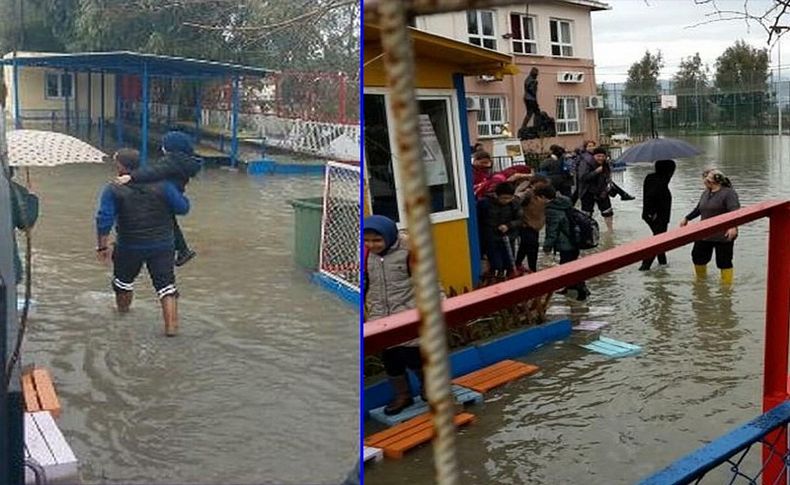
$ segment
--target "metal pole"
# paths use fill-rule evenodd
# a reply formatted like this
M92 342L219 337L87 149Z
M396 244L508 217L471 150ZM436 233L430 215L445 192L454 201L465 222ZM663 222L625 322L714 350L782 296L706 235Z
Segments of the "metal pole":
M764 369L763 412L767 411L788 399L788 358L790 330L790 247L787 243L787 234L790 234L790 208L785 206L774 210L770 216L769 231L766 291L765 344ZM788 446L786 433L788 429L784 428L768 434L765 443L776 443L772 449L767 445L763 446L763 462L765 469L763 483L786 483L787 477L782 457L787 453ZM778 433L785 434L781 439L776 439Z
M778 61L777 66L776 99L777 103L778 123L778 134L780 137L780 148L781 146L782 124L782 116L780 96L779 89L781 78L781 36L777 37Z
M148 145L149 115L149 85L148 66L146 62L143 66L142 93L142 127L141 152L140 161L142 166L147 165Z
M377 12L382 30L381 36L387 84L391 92L389 102L393 117L393 127L396 133L397 168L403 184L404 204L412 254L416 262L414 278L417 309L421 318L420 345L424 361L425 387L432 412L435 435L433 445L437 482L442 485L457 485L460 481L455 447L454 404L450 386L450 374L446 330L439 289L428 192L424 165L420 159L419 112L415 92L415 67L413 46L409 34L405 6L402 2L377 2Z
M171 99L173 91L173 79L172 77L168 79L167 90L167 94L165 98L166 104L166 123L167 129L170 129L171 120L172 116L172 109Z
M89 138L92 130L92 72L88 70L87 87L88 92L87 95L87 131Z
M698 133L700 129L700 111L699 88L699 78L695 79L695 88L696 110L696 122Z
M123 106L121 98L121 90L122 86L120 74L116 73L115 75L115 116L116 138L116 142L119 146L123 144Z
M657 138L655 126L654 113L654 107L655 101L650 101L650 110L651 132L651 137L653 138Z
M16 51L14 54L14 60L12 66L13 73L14 95L14 123L15 129L21 129L22 125L20 104L19 93L19 67L15 58L16 56Z
M105 118L106 114L105 109L105 74L102 70L100 78L101 85L100 92L101 99L100 100L100 110L101 110L99 122L100 143L103 148L105 145Z
M235 76L233 79L232 106L231 131L232 131L231 146L231 167L236 167L238 150L238 117L240 101L239 96L239 77Z
M201 129L202 108L201 97L201 90L202 82L198 79L195 88L195 145L198 145L200 141Z
M79 107L78 100L79 102L78 89L78 81L79 71L75 71L73 76L72 89L72 94L74 101L74 115L76 127L76 132L78 135L80 131L79 112Z
M64 95L63 90L63 77L61 77L61 81L60 85L61 89L61 95L63 95L64 103L65 120L65 124L66 132L69 133L71 124L70 120L69 97ZM67 79L70 74L68 70L64 70L64 73ZM74 87L72 82L71 84L72 92Z

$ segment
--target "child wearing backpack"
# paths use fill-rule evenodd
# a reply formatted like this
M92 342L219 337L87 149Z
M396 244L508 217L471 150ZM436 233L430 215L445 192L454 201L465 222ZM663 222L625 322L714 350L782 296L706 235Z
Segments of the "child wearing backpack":
M577 241L578 233L587 231L579 231L574 220L573 207L570 198L556 193L552 186L544 186L535 190L535 195L550 200L546 207L546 232L544 242L544 252L548 254L559 252L561 265L578 259L580 254L580 246ZM568 289L577 290L577 300L584 301L591 294L584 280L558 293L564 294Z

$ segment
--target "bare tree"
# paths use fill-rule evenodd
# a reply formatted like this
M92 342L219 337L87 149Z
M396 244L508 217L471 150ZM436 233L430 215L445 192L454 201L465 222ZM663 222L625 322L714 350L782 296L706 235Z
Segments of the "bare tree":
M771 0L768 5L756 5L748 0L743 0L742 7L735 9L722 8L720 0L693 0L695 4L708 7L711 11L705 15L705 20L689 27L694 27L715 22L738 21L744 22L748 28L754 26L765 31L769 45L785 33L789 29L782 22L790 7L790 0Z

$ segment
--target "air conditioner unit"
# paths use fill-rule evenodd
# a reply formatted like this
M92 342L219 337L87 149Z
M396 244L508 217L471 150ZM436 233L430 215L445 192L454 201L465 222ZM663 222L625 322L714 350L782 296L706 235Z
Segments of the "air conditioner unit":
M563 71L557 73L557 83L580 83L584 82L585 77L583 72L573 72Z
M480 97L478 96L467 96L466 99L466 105L467 111L478 111L481 109L480 106Z
M593 95L595 96L590 96L586 98L586 109L600 109L604 107L604 100L602 96Z

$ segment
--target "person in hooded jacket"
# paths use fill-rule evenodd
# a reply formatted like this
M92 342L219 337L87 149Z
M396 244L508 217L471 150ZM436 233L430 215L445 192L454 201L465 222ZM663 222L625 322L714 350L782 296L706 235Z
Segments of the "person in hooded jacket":
M654 235L660 234L667 231L671 213L672 199L669 184L676 168L676 163L672 160L657 160L655 164L655 171L645 177L643 185L643 203L642 218L648 225ZM640 272L649 270L655 258L651 257L644 260L639 268ZM667 265L666 253L659 253L657 257L659 265Z
M540 171L550 179L552 185L557 192L568 197L572 197L573 181L573 176L571 172L565 170L565 160L566 153L564 147L557 145L550 146L550 157L540 163Z
M580 255L580 250L571 235L571 224L568 214L573 206L570 198L557 193L549 184L534 190L534 195L548 201L545 212L546 220L546 227L544 243L544 250L545 254L559 253L560 259L559 263L563 264L577 260ZM569 289L577 291L577 301L583 301L591 294L585 282L581 281L559 292L563 295Z
M200 162L195 158L192 140L187 134L177 131L170 131L164 135L162 142L163 157L148 166L138 168L129 174L118 177L115 181L120 184L126 184L131 182L142 183L148 183L166 180L171 181L182 194L190 179L199 173L201 166ZM189 247L174 215L173 220L175 236L176 266L182 266L196 256L196 252Z
M363 235L366 253L364 259L365 282L364 291L365 321L370 321L415 308L416 303L413 285L411 278L411 261L409 249L404 239L400 237L396 223L385 216L375 215L365 218ZM387 376L394 390L394 399L383 409L386 415L395 415L414 403L406 370L410 368L423 383L422 364L418 338L414 340L386 349L383 354L383 362Z

